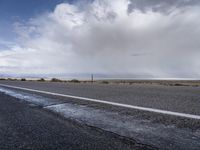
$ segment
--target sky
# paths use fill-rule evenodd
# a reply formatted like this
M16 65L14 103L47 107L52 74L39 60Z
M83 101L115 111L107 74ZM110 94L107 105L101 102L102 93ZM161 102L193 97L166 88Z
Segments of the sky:
M0 75L15 75L75 75L95 74L108 77L141 78L189 78L200 79L200 0L100 0L18 0L0 0Z

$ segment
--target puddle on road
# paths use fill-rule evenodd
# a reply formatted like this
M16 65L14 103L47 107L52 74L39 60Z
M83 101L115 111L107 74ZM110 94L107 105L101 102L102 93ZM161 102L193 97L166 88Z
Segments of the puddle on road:
M0 92L4 92L6 94L29 102L35 104L42 106L46 109L50 110L59 114L65 117L78 121L79 123L83 123L87 125L97 127L107 131L113 132L120 135L132 138L136 140L141 143L151 145L157 147L161 149L166 149L199 150L200 144L200 130L194 131L187 129L181 129L174 126L168 126L161 124L157 123L153 123L149 120L140 119L136 119L132 116L122 115L116 112L107 111L102 109L98 109L81 105L67 103L63 104L58 104L58 100L54 99L47 98L34 94L30 94L23 92L16 92L13 90L9 90L5 88L0 88Z

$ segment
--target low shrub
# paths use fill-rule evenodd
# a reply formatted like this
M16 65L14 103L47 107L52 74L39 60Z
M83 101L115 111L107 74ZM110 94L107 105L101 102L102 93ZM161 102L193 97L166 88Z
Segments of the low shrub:
M17 81L17 79L13 78L7 78L7 80L12 81Z
M69 81L75 83L80 83L80 81L76 79L72 79L72 80Z
M62 82L62 80L56 78L52 78L51 81L52 82Z
M45 79L43 78L41 78L38 80L37 81L41 82L45 82Z
M109 82L107 81L102 81L101 83L105 84L109 84Z

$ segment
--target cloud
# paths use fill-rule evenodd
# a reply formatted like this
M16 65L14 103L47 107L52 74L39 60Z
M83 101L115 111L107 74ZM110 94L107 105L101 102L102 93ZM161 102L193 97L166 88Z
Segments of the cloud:
M176 8L180 8L189 7L195 6L200 4L200 1L198 0L163 0L165 1L161 0L130 0L129 11L134 11L135 9L143 11L143 12L151 10L152 11L164 13L168 13L173 12Z
M19 73L23 74L32 73L55 73L59 74L64 73L68 74L75 73L83 74L88 73L118 75L126 77L128 75L132 76L139 75L147 77L168 78L187 77L196 78L200 78L200 52L199 48L200 22L198 18L200 17L200 9L199 5L192 5L198 3L195 1L185 1L181 3L179 0L173 2L169 0L164 2L154 0L150 2L146 0L141 1L140 6L138 1L134 0L130 1L126 0L94 0L93 2L69 4L67 3L62 3L56 6L53 12L43 14L35 18L31 18L26 22L19 22L14 24L15 30L18 34L17 44L10 48L0 52L0 61L1 71L7 73ZM169 8L173 7L174 9L167 13L163 13L162 9L156 12L154 6L161 8Z

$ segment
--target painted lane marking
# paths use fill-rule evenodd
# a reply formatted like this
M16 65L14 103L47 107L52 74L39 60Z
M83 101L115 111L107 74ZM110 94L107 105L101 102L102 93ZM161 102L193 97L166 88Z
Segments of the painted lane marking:
M139 110L151 112L158 113L162 114L175 116L188 118L192 119L196 119L200 120L200 116L198 115L189 114L176 112L169 111L165 110L150 108L137 106L126 104L119 103L106 101L104 100L100 100L91 98L87 98L78 96L69 95L56 93L45 91L44 91L33 89L26 88L14 86L4 84L0 84L0 86L11 88L23 90L27 91L40 93L45 94L57 96L59 96L63 97L76 99L88 101L99 103L111 105L116 106L127 108L129 108Z

